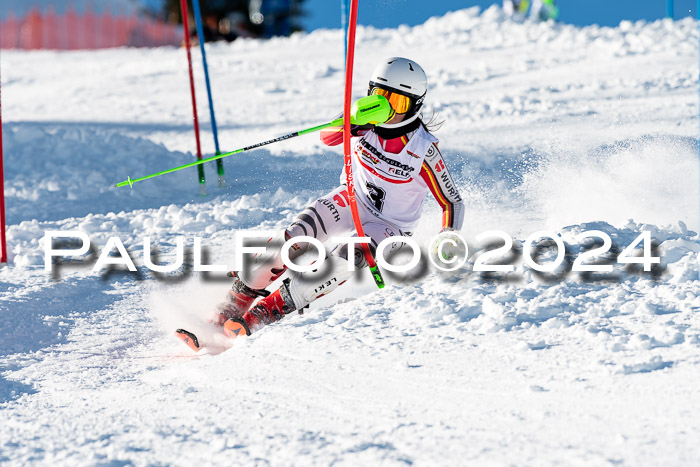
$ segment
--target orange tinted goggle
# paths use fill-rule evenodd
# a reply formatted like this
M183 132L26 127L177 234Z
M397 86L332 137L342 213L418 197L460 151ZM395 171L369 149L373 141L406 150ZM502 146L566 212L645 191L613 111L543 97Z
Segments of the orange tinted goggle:
M371 90L371 95L378 95L382 96L386 98L390 104L393 110L398 114L405 114L410 108L412 104L412 99L406 96L396 93L379 88L376 87Z

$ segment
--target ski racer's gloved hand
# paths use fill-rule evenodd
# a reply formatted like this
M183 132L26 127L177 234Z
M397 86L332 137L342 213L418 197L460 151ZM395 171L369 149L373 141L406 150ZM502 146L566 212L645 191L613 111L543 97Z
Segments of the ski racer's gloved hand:
M440 231L440 233L431 246L431 253L439 260L441 260L446 263L450 263L457 257L465 254L465 249L466 245L463 239L459 235L457 230L447 227Z
M370 124L374 125L386 123L394 117L395 112L388 100L384 96L371 94L371 95L358 99L352 106L352 110L351 121L359 125Z
M328 146L335 146L343 143L343 127L332 127L322 130L320 133L320 138L322 142ZM362 136L370 130L374 128L374 125L370 124L364 125L351 125L351 132L352 136ZM332 119L335 120L343 117L343 112L342 112Z
M351 131L352 136L362 136L365 132L374 128L374 124L368 124L362 125L352 124L350 125ZM337 116L332 119L335 120L343 117L344 113L340 112Z

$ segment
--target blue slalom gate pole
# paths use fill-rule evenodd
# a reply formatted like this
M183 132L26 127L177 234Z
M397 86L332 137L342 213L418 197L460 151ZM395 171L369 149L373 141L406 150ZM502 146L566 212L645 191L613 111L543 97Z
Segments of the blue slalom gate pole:
M204 38L199 0L192 0L197 33L199 40L199 44L202 56L205 79L208 97L211 121L216 153L217 156L221 153L218 138L218 132L216 122L211 89L205 50L204 43L205 42ZM225 183L223 163L221 159L217 159L218 187L225 187Z
M667 0L667 17L671 18L672 20L674 17L674 0Z
M344 51L345 55L344 62L345 64L347 61L347 53L348 31L348 26L349 22L350 10L351 5L350 0L340 0L341 8L341 22L343 27L344 33Z

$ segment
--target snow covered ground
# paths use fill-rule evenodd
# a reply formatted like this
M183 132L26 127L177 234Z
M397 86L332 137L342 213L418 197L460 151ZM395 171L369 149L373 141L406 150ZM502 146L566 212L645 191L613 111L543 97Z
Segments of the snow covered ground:
M463 233L473 254L465 267L454 273L427 271L378 291L365 274L310 309L236 342L229 351L201 322L229 288L226 279L187 270L161 277L143 267L142 240L149 235L165 261L174 261L176 239L202 237L210 263L229 264L237 230L282 229L306 203L336 186L342 161L340 151L322 146L312 134L224 160L229 188L217 189L213 165L207 168L209 196L200 198L194 169L117 189L114 183L192 161L194 149L185 52L180 49L129 49L66 53L2 51L2 79L9 265L0 269L0 462L16 465L358 464L697 465L700 460L700 290L698 259L698 24L691 19L628 24L607 28L511 22L494 9L457 11L414 28L359 29L354 90L361 97L374 64L385 56L408 56L423 64L431 80L426 108L446 121L437 135L469 209ZM323 30L290 38L211 45L208 50L222 149L229 150L324 122L334 116L342 106L342 31ZM92 272L95 256L58 265L53 274L44 271L44 231L80 230L88 234L98 255L110 237L119 236L140 269ZM611 260L644 231L649 231L662 262L649 272L616 264L612 273L571 273L571 264L582 252L577 233L603 230L612 240ZM531 233L545 229L558 233L566 243L567 261L553 274L539 274L522 263L522 243ZM496 228L515 238L514 272L497 275L471 272L475 259L485 250L475 237ZM218 348L197 357L171 335L174 328L193 325ZM439 209L431 201L415 237L424 243L439 230ZM196 67L200 120L209 121L201 67ZM203 146L208 155L215 150L208 126L203 123Z

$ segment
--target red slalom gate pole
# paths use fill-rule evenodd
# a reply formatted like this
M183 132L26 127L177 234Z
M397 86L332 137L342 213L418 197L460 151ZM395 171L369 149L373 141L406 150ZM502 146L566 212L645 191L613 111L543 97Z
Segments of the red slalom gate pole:
M195 132L197 152L197 159L201 161L202 155L200 141L198 118L197 112L195 90L193 74L193 69L190 49L191 45L189 34L188 13L187 0L180 0L185 38L185 43L188 61L191 96L193 111L194 130ZM198 165L198 172L200 187L200 191L201 195L206 195L205 177L203 165Z
M352 84L355 42L355 35L357 19L357 13L359 0L351 0L347 45L344 103L343 140L344 158L348 196L355 228L359 237L365 237L357 206L352 169L351 140L351 117ZM378 288L383 288L385 284L380 271L377 266L368 244L362 244L363 252Z
M5 211L4 194L4 181L3 158L2 133L2 116L1 93L0 89L0 263L7 263L6 231Z

